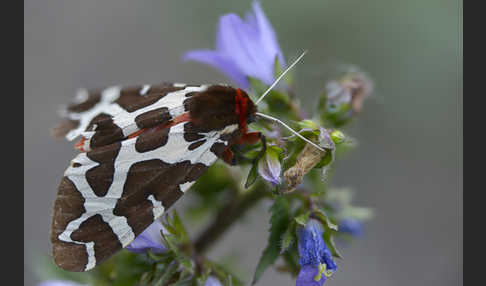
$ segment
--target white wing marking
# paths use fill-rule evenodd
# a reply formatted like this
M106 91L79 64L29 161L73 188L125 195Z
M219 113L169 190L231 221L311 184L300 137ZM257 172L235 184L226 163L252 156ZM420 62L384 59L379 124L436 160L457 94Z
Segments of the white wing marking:
M139 130L135 122L135 118L139 115L152 110L165 107L168 108L170 115L174 118L184 113L184 101L187 99L185 95L192 92L201 92L207 89L208 85L193 86L169 93L165 96L161 98L155 103L132 112L127 111L114 102L119 98L121 89L119 86L110 87L102 91L100 101L93 107L86 111L78 113L68 113L64 115L73 120L79 120L80 124L77 128L70 131L65 137L70 141L81 135L89 140L95 133L91 131L86 131L87 127L93 118L101 113L107 114L113 117L113 122L122 129L124 136L127 136ZM140 92L147 92L151 86L145 85ZM181 87L175 84L174 87ZM82 91L77 94L83 94Z
M165 145L153 150L141 153L135 149L136 138L122 141L121 147L115 160L113 181L104 197L98 197L91 188L86 179L86 171L100 164L87 157L86 153L81 153L73 159L71 165L65 172L65 176L71 180L85 200L84 207L86 211L79 218L69 222L65 230L58 236L59 240L85 245L89 256L85 270L89 270L96 265L94 253L94 242L86 242L73 241L70 236L75 230L79 229L82 222L97 214L101 215L103 220L109 224L112 230L124 247L131 243L136 236L125 217L115 215L113 211L119 198L122 196L124 184L127 178L128 171L133 164L147 160L158 159L171 164L189 160L192 164L201 163L210 167L218 158L210 149L215 143L222 143L227 145L226 141L220 139L221 135L234 131L238 128L237 124L230 125L219 131L213 131L199 134L205 137L201 139L206 141L197 148L189 151L189 147L193 142L187 142L184 138L184 125L188 122L182 122L170 128L168 140ZM152 196L153 210L155 220L164 212L163 208ZM181 191L185 191L195 182L188 182L180 185ZM80 163L80 167L73 167L73 163Z

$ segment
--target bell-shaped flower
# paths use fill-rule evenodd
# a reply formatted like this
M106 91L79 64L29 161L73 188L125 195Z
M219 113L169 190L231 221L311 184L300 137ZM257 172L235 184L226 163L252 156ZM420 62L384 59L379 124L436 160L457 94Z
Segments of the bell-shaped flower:
M248 77L256 78L269 85L274 81L274 75L275 61L277 58L282 69L284 65L284 59L278 43L276 35L270 23L266 17L259 3L256 1L252 3L253 11L247 14L244 21L237 15L232 13L224 15L220 17L216 39L216 46L215 50L195 50L187 52L182 56L183 60L191 60L201 62L214 67L230 78L240 87L245 89L249 87L249 82Z
M320 223L314 219L309 219L305 226L297 229L298 240L299 262L301 268L296 283L297 286L312 285L323 285L326 279L332 275L336 270L337 266L333 260L331 253L324 241L323 236L324 231Z
M163 243L163 238L161 234L161 230L164 234L164 235L168 233L160 221L156 220L151 225L135 238L136 239L125 248L131 252L140 253L144 252L148 249L155 253L161 253L167 251L167 249Z
M258 172L262 178L268 181L273 185L277 185L281 183L281 170L282 172L281 164L279 158L279 154L273 147L268 147L266 152L264 156L258 163Z

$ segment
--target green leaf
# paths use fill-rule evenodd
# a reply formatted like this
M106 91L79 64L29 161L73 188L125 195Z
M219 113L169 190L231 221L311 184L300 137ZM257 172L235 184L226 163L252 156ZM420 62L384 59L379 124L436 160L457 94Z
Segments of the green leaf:
M342 258L341 254L338 251L333 240L331 229L328 228L324 233L324 240L330 251L333 256L338 258Z
M153 253L149 248L146 252L149 258L158 263L165 263L170 261L174 259L174 258L171 252L163 253L159 254Z
M212 269L217 278L223 285L224 286L242 286L243 284L241 280L236 277L238 276L235 275L225 267L221 265L217 264L213 262L208 262L208 263Z
M303 130L304 128L314 130L319 129L319 127L316 123L311 120L306 119L306 120L299 121L298 124Z
M321 168L326 166L330 164L333 160L333 156L334 156L332 151L330 150L326 150L326 152L319 163L317 164L316 165L314 168Z
M283 235L281 246L280 254L282 254L287 251L292 244L293 244L296 239L295 228L296 230L296 223L293 221L291 221L288 228L287 229Z
M267 246L264 250L255 271L252 283L253 286L259 279L264 272L270 265L274 264L280 253L280 246L281 238L284 233L288 227L290 220L290 208L289 204L287 200L284 196L279 196L275 199L270 211L272 214L270 220L271 227L270 228L270 233Z
M296 277L300 270L299 259L298 248L296 244L292 244L288 250L282 255L282 257L287 266L290 270L292 275Z
M177 271L178 267L178 262L174 261L165 267L160 267L163 269L158 269L157 271L158 275L154 278L154 283L153 281L152 286L161 286L168 285L169 282L174 275Z
M258 177L258 161L260 160L255 160L255 163L254 161L250 170L245 184L245 188L248 188L255 183L255 182Z
M312 214L315 215L324 226L326 229L330 229L336 231L338 231L338 226L332 222L330 220L327 216L323 210L319 209Z
M177 234L181 236L181 241L183 242L187 242L188 240L188 235L186 230L176 210L174 210L173 213L173 225L177 232Z
M178 247L178 243L180 239L179 239L174 235L165 235L161 230L161 234L164 239L166 243L167 248L174 254L175 260L176 260L189 271L194 272L195 265L194 264Z
M296 222L300 225L305 226L308 220L309 216L311 212L310 211L305 213L304 213L294 218L295 222Z

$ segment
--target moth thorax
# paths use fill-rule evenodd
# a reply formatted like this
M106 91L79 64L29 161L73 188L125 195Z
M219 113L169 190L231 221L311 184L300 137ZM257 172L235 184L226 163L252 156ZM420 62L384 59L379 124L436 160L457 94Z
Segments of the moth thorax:
M257 109L255 105L246 93L242 90L238 88L236 89L235 104L235 112L238 117L239 125L244 134L248 129L248 124L252 122Z

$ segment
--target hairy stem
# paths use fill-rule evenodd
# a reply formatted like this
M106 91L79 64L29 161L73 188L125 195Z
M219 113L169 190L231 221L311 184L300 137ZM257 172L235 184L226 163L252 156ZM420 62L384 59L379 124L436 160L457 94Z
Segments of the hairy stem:
M201 254L210 248L230 227L230 226L246 213L250 208L263 198L268 195L263 186L259 184L252 190L242 195L235 195L219 210L214 221L209 226L197 239L194 244L194 246L196 253Z

